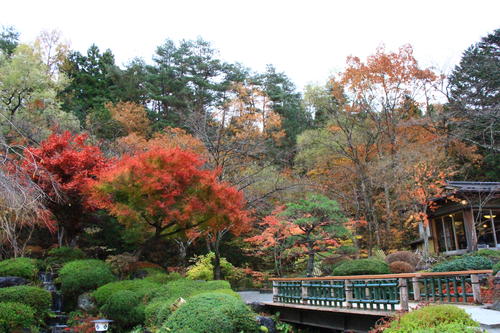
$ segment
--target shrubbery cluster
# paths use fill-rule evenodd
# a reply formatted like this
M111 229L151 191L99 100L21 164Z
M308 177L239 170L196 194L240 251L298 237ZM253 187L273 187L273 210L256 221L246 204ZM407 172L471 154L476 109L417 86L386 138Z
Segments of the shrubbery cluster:
M79 295L87 291L91 291L116 279L112 273L110 268L104 261L93 259L88 259L86 260L78 260L67 263L60 269L58 280L61 284L62 291L66 298L74 300Z
M16 302L5 302L1 301L0 304L0 333L11 333L17 330L24 328L30 328L36 324L37 322L35 315L35 311L30 307L24 304Z
M358 259L344 262L335 268L332 273L337 276L361 275L376 274L386 274L390 273L388 264L382 261L375 259Z
M462 257L439 263L433 267L432 267L431 271L436 272L459 271L476 270L492 269L492 261L486 257L480 256L462 256Z
M12 276L21 277L26 279L31 280L35 279L37 271L37 268L33 259L21 257L20 258L16 258L4 260L0 262L0 276Z
M0 300L3 302L12 302L21 303L30 307L31 307L37 316L38 317L43 317L47 314L50 309L52 298L50 292L38 287L30 286L12 286L14 287L0 288Z
M163 325L164 331L183 333L224 333L245 332L247 333L258 332L257 324L255 320L255 316L249 308L240 300L232 296L220 293L204 293L206 294L197 295L189 298L186 303L173 313Z
M63 247L54 248L48 251L48 255L45 261L47 266L56 267L60 266L68 262L78 260L85 259L86 255L81 249L69 247L61 246Z
M390 327L383 331L386 333L404 333L427 332L431 333L450 332L462 332L469 333L482 332L479 328L479 324L471 319L469 315L464 310L452 305L436 305L432 306L427 306L407 313L391 323Z

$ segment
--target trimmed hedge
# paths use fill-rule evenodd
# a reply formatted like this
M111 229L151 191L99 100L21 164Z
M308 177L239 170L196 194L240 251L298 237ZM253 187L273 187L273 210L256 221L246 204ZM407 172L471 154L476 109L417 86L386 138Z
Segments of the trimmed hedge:
M144 307L139 296L130 290L122 290L113 294L107 299L105 304L100 308L101 312L116 322L116 324L123 328L130 328L144 322Z
M152 293L156 289L160 287L160 285L156 283L152 282L148 280L143 280L137 279L135 280L125 280L113 282L101 286L95 291L92 294L96 301L99 306L105 304L108 299L114 294L123 291L131 291L141 299L146 295Z
M29 328L35 325L37 321L35 315L35 311L30 307L24 304L19 303L15 302L0 302L0 333L10 333L17 329L25 328Z
M14 287L0 288L0 300L3 302L12 302L21 303L31 307L35 312L37 316L41 317L46 315L50 309L52 298L51 293L41 288L30 286L12 286Z
M149 327L158 327L162 325L168 318L172 312L170 307L175 303L177 299L173 298L157 298L148 304L147 304L144 310L145 318L145 324Z
M417 310L406 313L397 320L393 321L389 328L383 331L384 333L437 332L480 332L478 323L472 320L468 314L464 310L452 305L436 305L432 306L426 306Z
M158 288L151 291L147 296L148 299L154 299L159 297L164 298L171 298L176 299L180 297L186 298L192 295L202 292L212 291L220 289L231 289L229 282L221 280L211 281L200 281L185 279L181 279L170 282Z
M183 333L234 333L243 332L247 333L258 332L258 326L255 319L255 314L241 301L232 296L219 293L207 293L188 298L186 303L169 316L168 320L164 323L163 328L172 332Z
M433 267L432 267L431 271L434 272L461 271L472 270L477 270L492 269L493 264L491 260L485 257L479 256L464 256L459 258L439 263Z
M344 262L335 268L332 273L336 276L362 275L377 274L386 274L390 273L388 264L382 261L374 259L358 259Z
M84 259L86 258L86 254L79 248L75 248L62 246L63 247L54 248L48 251L48 256L46 259L46 263L51 266L54 265L62 265L68 262Z
M58 280L61 284L61 289L64 295L74 299L77 296L85 292L90 291L115 280L115 276L113 275L109 266L104 261L93 259L89 259L85 260L79 260L66 263L59 272Z
M0 276L12 276L21 277L30 280L34 280L36 276L38 270L33 259L22 257L16 258L4 260L0 262Z

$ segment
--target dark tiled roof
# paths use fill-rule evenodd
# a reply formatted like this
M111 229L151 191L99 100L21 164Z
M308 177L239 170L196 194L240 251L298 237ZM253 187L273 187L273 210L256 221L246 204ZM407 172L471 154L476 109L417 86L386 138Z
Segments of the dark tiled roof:
M500 182L478 182L456 181L448 181L446 187L447 189L454 190L461 192L500 192Z

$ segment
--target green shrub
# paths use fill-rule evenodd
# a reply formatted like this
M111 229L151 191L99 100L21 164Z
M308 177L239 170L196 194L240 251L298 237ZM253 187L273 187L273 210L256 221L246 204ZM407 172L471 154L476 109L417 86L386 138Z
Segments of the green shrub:
M177 299L173 298L156 298L155 300L146 305L144 312L145 314L145 324L149 327L159 327L165 322L172 312L171 309L172 304L176 302Z
M235 333L244 332L249 333L258 331L255 315L242 301L228 295L219 293L207 293L194 296L189 298L186 303L169 316L163 327L164 329L179 333Z
M203 256L196 257L194 265L188 267L186 274L186 278L194 280L207 280L205 281L213 280L213 267L212 262L215 257L215 253L211 252ZM235 267L224 258L221 258L221 267L222 273L225 278L229 280L233 278L238 274L238 269Z
M92 295L95 299L98 305L99 306L103 305L112 295L121 291L131 291L141 299L146 295L150 293L155 289L159 287L159 285L153 282L146 280L137 279L135 280L126 280L111 282L99 287L97 290L92 293Z
M497 263L492 267L493 271L493 275L496 275L500 270L500 262Z
M20 258L10 259L5 260L0 262L0 276L12 276L21 277L30 280L34 280L36 276L38 270L33 259L21 257Z
M499 250L491 249L482 249L475 252L472 252L465 255L466 256L476 256L495 257L500 258L500 252Z
M115 276L113 275L109 266L104 261L93 259L88 259L86 260L80 260L74 261L64 264L59 273L58 281L61 283L61 289L64 295L68 297L73 298L85 292L90 291L115 280Z
M32 286L14 286L12 287L0 288L0 300L3 302L15 302L24 304L29 306L36 312L37 316L44 316L50 309L51 304L52 300L51 293L41 288L36 287Z
M492 261L486 257L478 256L464 256L459 258L452 260L439 263L433 267L432 267L431 271L434 272L461 271L474 270L492 269Z
M378 274L389 274L389 266L384 262L379 260L373 259L358 259L344 262L335 268L332 273L337 276L352 275Z
M177 280L182 279L182 275L180 273L174 272L168 274L161 272L153 272L145 278L143 279L145 280L160 284L165 284L169 282Z
M76 248L61 246L63 247L54 248L49 251L46 260L47 265L52 266L59 266L71 261L80 260L86 258L86 254L80 249Z
M397 320L393 321L389 328L384 331L384 333L429 332L477 332L477 328L479 328L479 324L471 319L469 315L464 310L452 305L435 305L433 306L428 306L406 313Z
M35 325L37 321L36 322L35 312L32 308L24 304L19 303L15 302L0 302L0 333L10 333L16 329L25 328L29 328Z
M142 323L144 320L144 305L142 304L139 296L130 290L121 290L111 295L106 301L104 305L100 308L101 312L109 318L115 321L117 325L123 328L129 328Z

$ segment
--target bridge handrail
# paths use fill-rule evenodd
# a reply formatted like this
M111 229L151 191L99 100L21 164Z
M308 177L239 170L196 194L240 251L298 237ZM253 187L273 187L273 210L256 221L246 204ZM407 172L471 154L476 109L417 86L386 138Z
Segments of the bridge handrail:
M351 308L355 305L366 310L368 305L373 310L387 310L388 305L393 312L396 304L400 304L402 310L406 312L409 308L408 303L410 299L417 301L425 300L435 302L466 302L482 303L479 281L479 275L492 274L492 270L469 270L467 271L443 272L425 272L394 274L343 276L339 276L292 278L274 278L270 279L273 283L273 300L286 303L295 303L307 305Z
M355 280L378 279L389 279L410 278L417 277L415 278L430 276L456 276L478 274L492 274L493 270L469 270L467 271L439 272L421 272L411 273L389 274L365 275L343 276L335 276L313 277L285 278L270 278L269 281L299 281L322 280Z

